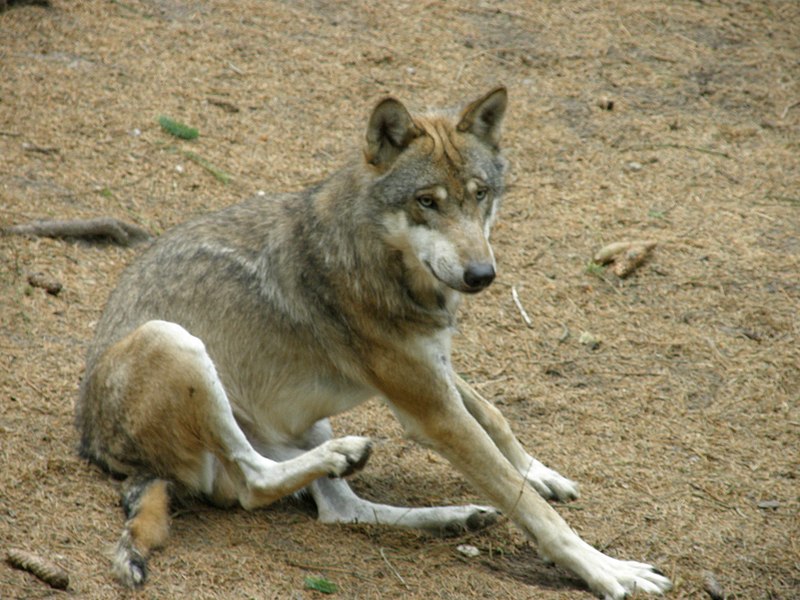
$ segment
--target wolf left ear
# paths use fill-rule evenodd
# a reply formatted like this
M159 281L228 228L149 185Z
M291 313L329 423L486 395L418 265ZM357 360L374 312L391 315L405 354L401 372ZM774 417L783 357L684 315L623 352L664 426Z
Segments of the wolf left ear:
M487 144L496 149L499 147L501 127L507 104L507 89L502 86L495 89L484 96L468 105L464 110L457 126L458 131L471 133Z
M366 137L367 144L366 153L366 159L368 163L381 167L388 166L400 153L404 151L413 140L422 133L414 123L411 116L403 104L392 97L383 100L375 108L369 121Z

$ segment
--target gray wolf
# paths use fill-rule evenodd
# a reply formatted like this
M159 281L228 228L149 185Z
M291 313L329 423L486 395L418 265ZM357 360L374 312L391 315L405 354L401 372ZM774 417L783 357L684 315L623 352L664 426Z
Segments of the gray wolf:
M322 183L304 192L260 197L190 221L165 234L128 268L109 300L89 350L77 410L83 455L114 474L127 477L121 492L127 520L112 563L115 576L128 587L144 583L148 553L166 541L171 496L191 494L221 506L239 505L252 510L304 489L311 495L323 523L377 523L442 532L482 527L496 520L499 509L537 543L542 556L578 574L597 595L617 599L632 591L662 592L670 581L649 565L612 559L584 542L545 500L576 498L577 485L531 457L520 445L501 413L456 374L450 360L452 338L460 296L480 292L494 281L496 264L488 238L501 201L506 162L500 150L500 131L507 104L507 90L499 87L459 111L412 115L400 101L387 97L370 113L364 151ZM495 508L476 506L405 508L369 502L356 496L342 477L363 467L372 449L369 439L353 436L334 438L328 418L375 396L383 397L410 436L444 456Z

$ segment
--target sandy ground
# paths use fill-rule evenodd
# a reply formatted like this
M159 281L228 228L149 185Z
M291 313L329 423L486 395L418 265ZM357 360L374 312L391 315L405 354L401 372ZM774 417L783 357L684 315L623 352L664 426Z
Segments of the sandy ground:
M158 233L196 213L235 202L258 191L298 189L320 179L361 148L368 113L388 93L418 108L460 104L503 82L512 97L503 141L513 168L503 214L493 238L501 274L490 290L465 302L455 359L459 369L512 420L520 439L536 456L582 484L582 498L558 509L587 540L615 556L653 562L677 584L669 598L703 598L709 572L729 599L800 599L800 158L800 4L793 2L441 2L413 3L135 0L53 1L50 8L14 2L0 16L0 227L47 218L117 217ZM141 593L124 592L109 578L109 556L122 524L115 483L77 457L72 413L87 343L110 289L138 249L40 237L0 236L0 548L21 547L56 562L71 574L68 592L54 591L32 576L0 563L0 598L86 597L321 598L304 586L306 576L326 577L344 598L589 598L575 578L538 560L534 546L506 521L485 532L446 539L369 527L326 527L315 524L313 507L286 501L261 512L221 511L197 504L175 516L170 544L151 560L151 580ZM482 501L444 461L408 441L384 407L376 401L336 421L336 431L374 436L378 451L352 484L364 496L411 506ZM608 242L649 238L659 243L649 261L626 279L589 264L594 251ZM171 138L155 121L164 114L198 128L201 136L192 142ZM64 285L57 297L29 284L29 275L40 271ZM455 550L463 542L479 548L480 556L468 559ZM512 298L512 288L533 322L528 328ZM600 345L580 343L585 331Z

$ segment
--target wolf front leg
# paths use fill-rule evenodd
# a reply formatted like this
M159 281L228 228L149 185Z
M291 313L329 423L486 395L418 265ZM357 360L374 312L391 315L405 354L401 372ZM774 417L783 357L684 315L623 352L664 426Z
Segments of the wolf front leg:
M662 593L671 587L669 580L653 567L642 563L618 560L600 552L581 539L543 498L530 487L525 479L503 454L487 432L469 412L462 401L455 383L449 376L449 371L436 367L449 361L439 356L433 364L407 364L408 370L394 362L390 371L383 371L389 377L381 382L388 398L410 435L433 448L445 457L483 494L537 543L541 555L581 577L595 593L604 598L618 600L633 592Z
M424 507L396 506L374 502L361 498L351 489L347 481L341 478L322 477L313 481L307 488L317 506L318 520L323 523L371 524L421 530L434 535L456 535L490 526L497 521L499 514L495 508L476 505ZM255 448L261 453L277 460L288 460L307 453L310 448L318 447L334 439L332 428L328 419L318 421L296 441L297 446L283 445L277 452L275 447L256 444Z
M528 454L511 430L510 425L499 410L470 386L453 371L452 375L461 398L468 412L484 429L501 452L537 491L546 499L556 499L563 502L576 499L579 495L578 486L575 482L562 476Z

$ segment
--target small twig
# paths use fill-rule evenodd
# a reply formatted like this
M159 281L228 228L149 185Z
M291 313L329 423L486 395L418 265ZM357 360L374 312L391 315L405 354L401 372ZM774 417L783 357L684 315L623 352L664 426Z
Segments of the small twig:
M464 7L460 7L456 9L458 12L482 15L492 15L503 14L523 19L531 20L531 17L525 13L501 8L499 7L488 7L480 7L476 8L470 7L468 8Z
M409 585L408 585L404 579L393 565L389 561L385 553L383 548L380 548L380 554L383 559L387 565L401 583L406 589L410 589Z
M60 152L58 148L52 147L44 147L33 144L27 143L22 143L23 150L30 152L33 152L50 155L51 154L57 154Z
M704 487L698 484L689 482L690 487L703 494L709 499L720 506L729 510L735 510L735 507L730 504L725 502Z
M83 239L100 238L109 238L115 243L121 246L128 246L151 239L149 232L138 226L108 217L100 217L83 220L40 220L29 223L7 227L0 230L0 235L30 235L57 238L79 238Z
M781 114L781 120L785 119L788 113L791 109L795 107L800 106L800 100L794 102L787 105L784 109Z
M710 347L715 353L719 359L722 364L727 367L729 364L727 357L720 351L713 339L706 336L704 338Z
M733 158L727 153L723 152L699 147L682 144L672 143L661 143L657 144L644 144L631 146L622 150L623 152L641 150L651 150L663 148L669 148L689 150L709 154L729 159Z
M207 100L209 104L216 106L222 109L226 112L231 113L237 113L241 110L235 105L229 102L222 100L214 98L208 98Z
M520 301L516 288L513 285L511 289L512 294L512 298L524 321L528 327L532 327L533 325L532 321L525 310Z
M286 563L293 567L315 571L323 571L341 573L352 575L354 574L352 568L343 568L325 565L315 565L297 562L292 560L287 560Z
M38 394L40 398L46 398L47 396L42 389L25 377L23 375L22 380L29 387Z

